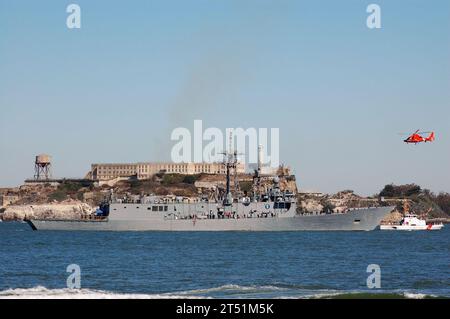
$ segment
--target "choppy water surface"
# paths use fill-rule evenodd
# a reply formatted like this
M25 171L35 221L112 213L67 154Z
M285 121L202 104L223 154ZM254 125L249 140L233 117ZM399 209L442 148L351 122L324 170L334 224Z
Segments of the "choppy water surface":
M407 232L374 231L370 232L211 232L207 233L199 232L174 233L166 232L86 232L32 231L26 223L0 223L0 298L54 298L169 298L200 297L223 298L291 298L344 297L355 293L361 296L370 296L374 294L412 298L420 298L428 296L450 296L450 228L448 224L442 231ZM81 290L70 290L66 288L67 273L65 268L70 264L78 264L81 269ZM378 264L381 268L381 289L368 289L366 285L367 274L366 269L369 264Z

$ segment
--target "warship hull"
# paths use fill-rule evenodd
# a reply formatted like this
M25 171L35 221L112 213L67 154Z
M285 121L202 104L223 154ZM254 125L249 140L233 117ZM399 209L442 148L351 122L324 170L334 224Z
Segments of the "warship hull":
M394 207L378 207L355 210L340 214L296 215L286 217L244 218L204 219L200 218L188 219L167 219L158 214L151 216L141 209L137 212L138 208L134 208L134 211L129 210L111 215L108 219L100 220L29 220L28 222L34 230L103 231L370 231L376 229L384 218Z

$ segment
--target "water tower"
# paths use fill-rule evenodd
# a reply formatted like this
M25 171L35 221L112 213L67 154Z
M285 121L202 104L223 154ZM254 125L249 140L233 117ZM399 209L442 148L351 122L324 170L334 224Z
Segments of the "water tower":
M51 178L51 158L50 156L45 154L41 154L41 155L36 156L35 163L35 174L34 176L35 180L47 180Z

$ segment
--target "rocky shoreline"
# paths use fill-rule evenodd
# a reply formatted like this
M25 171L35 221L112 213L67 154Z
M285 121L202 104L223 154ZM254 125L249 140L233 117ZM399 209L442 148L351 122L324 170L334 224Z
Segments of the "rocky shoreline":
M222 192L226 181L223 176L211 174L204 174L196 176L189 176L178 174L163 174L150 180L128 181L120 181L113 185L100 185L71 182L65 182L55 185L44 183L26 184L16 188L0 189L2 200L0 208L0 220L7 221L20 221L28 219L78 219L86 217L94 212L98 204L108 199L112 192L119 198L132 197L136 198L144 194L153 194L157 196L181 196L186 199L195 198L201 194L213 200L216 193L214 190L217 186ZM380 193L370 197L359 196L351 190L342 191L335 194L328 194L317 192L298 191L293 175L281 174L280 183L281 187L297 194L297 214L344 213L349 209L371 207L386 205L396 206L395 210L384 219L382 223L395 223L401 220L404 212L403 205L407 202L413 212L432 222L450 223L450 216L448 212L450 205L450 195L446 193L436 195L414 184L400 185L387 185ZM239 179L243 181L240 185L241 191L251 192L252 186L252 176L243 174ZM271 180L264 182L270 184Z
M0 215L0 219L4 221L19 221L35 219L79 219L92 213L94 210L91 206L85 203L80 202L76 203L58 203L48 204L26 205L11 205L6 207Z

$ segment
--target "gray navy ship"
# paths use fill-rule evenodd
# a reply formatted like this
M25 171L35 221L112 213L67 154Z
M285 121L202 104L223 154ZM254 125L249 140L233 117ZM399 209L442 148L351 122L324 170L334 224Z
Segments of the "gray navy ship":
M280 188L278 175L272 176L272 187L262 192L253 191L251 196L234 196L230 190L231 172L236 172L237 156L236 152L225 154L224 164L226 168L226 188L223 196L213 199L199 197L195 202L186 202L182 197L168 198L153 196L142 196L138 199L117 199L111 194L109 200L101 205L94 215L75 220L28 220L29 225L35 230L81 230L104 231L368 231L376 229L382 220L394 207L386 206L354 209L343 213L299 214L297 210L297 198L294 192ZM257 185L262 179L258 168L255 172L253 185ZM237 173L234 177L236 183Z

